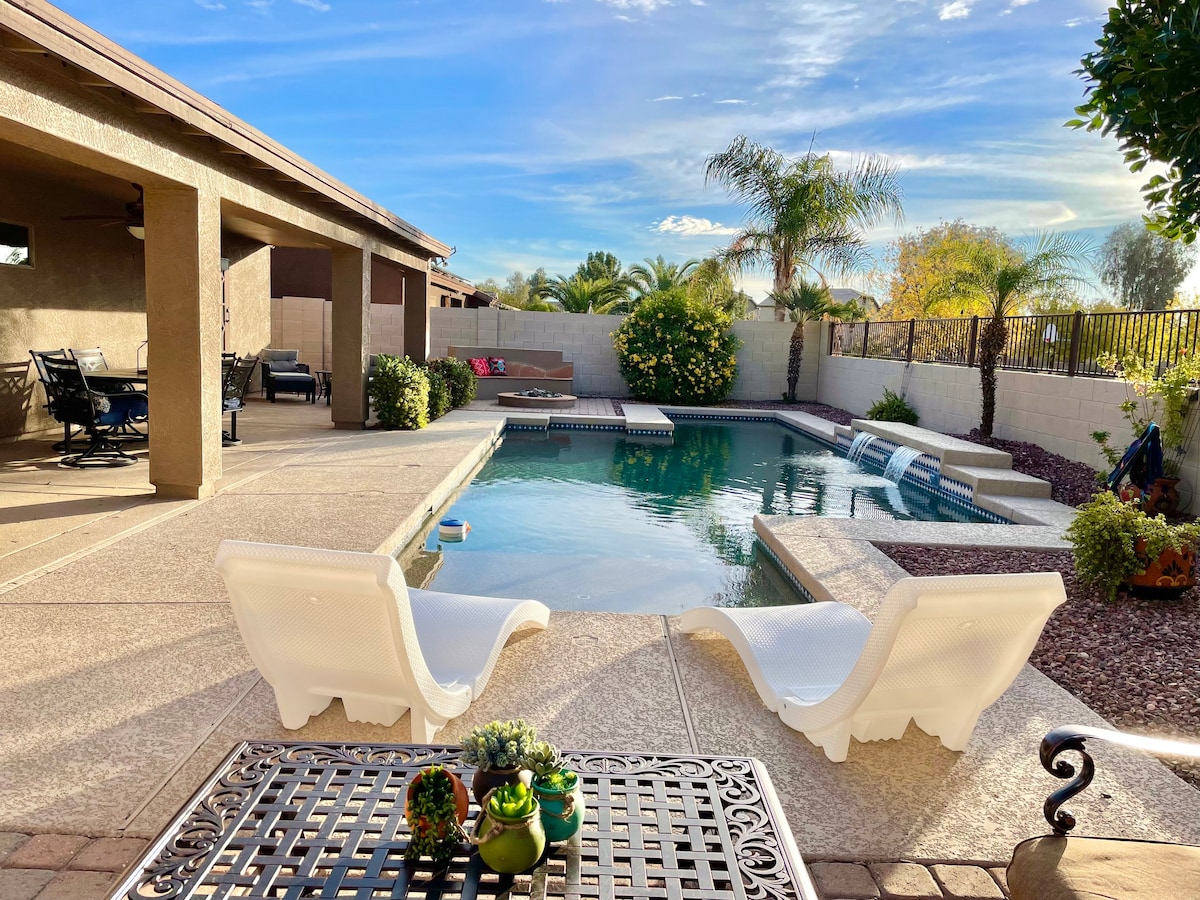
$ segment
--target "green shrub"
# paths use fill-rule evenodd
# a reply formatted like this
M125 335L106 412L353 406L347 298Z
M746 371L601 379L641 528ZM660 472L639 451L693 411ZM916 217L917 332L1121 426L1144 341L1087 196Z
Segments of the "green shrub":
M369 392L380 424L384 429L419 429L428 424L430 383L426 373L421 367L406 357L399 357L381 354L377 358L377 366L375 375L370 384Z
M903 398L885 387L883 398L877 401L867 412L866 417L872 420L880 421L897 422L913 425L918 423L919 416L915 409Z
M451 409L451 391L447 381L439 371L426 367L425 374L429 382L428 407L430 421L439 418Z
M429 360L428 368L442 376L449 386L452 408L463 407L476 398L478 379L466 361L452 357Z
M731 317L720 309L689 299L684 289L676 288L655 293L641 303L614 332L614 343L622 376L634 397L657 402L696 404L712 404L727 398L736 378L736 351L740 342L729 332Z

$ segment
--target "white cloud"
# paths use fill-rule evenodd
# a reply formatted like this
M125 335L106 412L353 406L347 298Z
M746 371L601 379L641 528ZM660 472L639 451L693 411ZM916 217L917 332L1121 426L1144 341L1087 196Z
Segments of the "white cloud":
M976 0L953 0L953 2L947 3L942 6L939 11L938 18L943 21L947 21L967 18L970 14L973 6Z
M319 12L327 12L331 10L330 4L319 0L293 0L296 4L307 7Z
M745 104L748 102L743 99L723 99L712 101L716 104L727 104L738 105Z
M218 11L226 9L225 4L214 0L195 0L198 6L204 9L212 11Z
M628 9L637 10L643 12L652 12L657 9L671 5L671 0L597 0L599 2L612 7L620 9Z
M682 96L676 95L667 95L651 99L649 102L653 102L676 101L684 99Z
M1033 4L1038 2L1038 0L1011 0L1010 8L1017 8Z
M677 216L669 216L654 224L653 230L661 234L675 234L689 236L726 236L735 234L738 229L721 225L706 218L685 215Z

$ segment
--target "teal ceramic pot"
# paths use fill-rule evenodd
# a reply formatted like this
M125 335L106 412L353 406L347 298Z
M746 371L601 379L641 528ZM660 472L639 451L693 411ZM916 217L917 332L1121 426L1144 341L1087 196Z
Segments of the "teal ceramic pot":
M559 842L567 840L579 831L582 825L586 810L581 785L577 776L572 788L565 791L556 791L534 781L533 788L541 809L543 826L548 842Z
M539 806L530 815L519 819L511 819L492 815L485 808L479 813L470 839L472 844L477 845L479 854L484 863L496 872L503 874L517 874L529 870L539 862L546 846L546 834L543 828Z
M472 779L472 792L476 801L482 808L485 804L485 798L490 791L503 785L523 782L528 788L532 776L532 772L516 767L506 769L477 769Z

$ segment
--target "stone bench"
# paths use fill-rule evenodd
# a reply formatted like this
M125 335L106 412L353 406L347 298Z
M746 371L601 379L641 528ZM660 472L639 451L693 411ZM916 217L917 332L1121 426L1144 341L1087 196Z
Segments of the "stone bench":
M499 357L505 360L506 375L479 377L477 398L483 400L495 400L501 392L513 392L537 388L567 394L573 394L573 363L563 360L561 351L550 350L464 346L450 346L447 351L449 356L465 360L473 358Z

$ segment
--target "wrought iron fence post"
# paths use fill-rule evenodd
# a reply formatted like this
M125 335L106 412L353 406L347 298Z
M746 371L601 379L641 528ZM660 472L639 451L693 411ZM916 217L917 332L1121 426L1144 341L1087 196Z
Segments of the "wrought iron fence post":
M834 351L836 332L836 330L841 327L839 322L830 321L829 326L828 355L834 355Z
M916 322L915 318L910 320L907 345L906 358L907 363L911 363L913 358L913 351L915 335Z
M976 362L978 334L979 320L979 316L973 316L971 320L968 338L967 355L967 367L974 367Z
M1072 322L1067 373L1068 378L1076 375L1082 347L1082 336L1084 316L1083 312L1077 310L1074 314Z
M867 354L867 346L870 322L870 320L866 320L864 323L862 350L861 358L866 358Z

